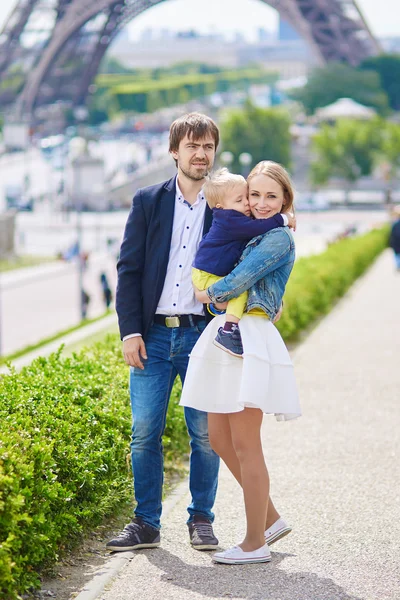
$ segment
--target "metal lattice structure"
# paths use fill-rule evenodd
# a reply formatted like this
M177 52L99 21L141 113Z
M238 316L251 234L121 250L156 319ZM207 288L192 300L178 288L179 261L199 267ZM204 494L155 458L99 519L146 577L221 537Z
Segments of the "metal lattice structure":
M146 10L168 0L19 0L0 35L0 105L13 105L16 118L45 115L46 107L58 103L73 108L84 104L103 56L115 37L127 23ZM379 47L354 0L261 0L277 10L284 19L291 24L310 45L319 62L338 61L356 65L365 58L379 53Z

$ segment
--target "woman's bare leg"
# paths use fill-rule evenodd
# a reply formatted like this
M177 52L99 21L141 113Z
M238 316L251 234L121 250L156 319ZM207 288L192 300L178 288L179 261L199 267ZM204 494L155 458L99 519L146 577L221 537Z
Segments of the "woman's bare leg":
M210 444L214 451L219 455L240 485L242 486L241 471L240 462L233 446L231 430L228 414L224 414L208 413L208 425ZM265 529L267 529L281 517L273 504L271 497L269 497L267 517L266 518Z
M258 409L246 408L239 413L229 414L229 420L233 446L240 464L240 468L245 507L247 528L245 538L239 547L248 552L262 547L265 543L264 533L268 507L269 493L269 476L265 462L262 448L260 432L263 416L262 411Z

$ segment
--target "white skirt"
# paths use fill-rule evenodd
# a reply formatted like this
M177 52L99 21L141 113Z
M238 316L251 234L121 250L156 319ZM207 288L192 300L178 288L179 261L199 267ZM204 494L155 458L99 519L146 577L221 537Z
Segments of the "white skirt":
M242 411L245 407L258 408L267 414L275 414L278 421L293 419L300 416L301 412L292 363L286 347L278 331L271 321L264 317L245 314L239 323L244 351L243 358L235 357L215 346L213 342L218 330L225 323L223 315L214 318L208 325L192 350L180 402L181 405L212 413L233 413Z

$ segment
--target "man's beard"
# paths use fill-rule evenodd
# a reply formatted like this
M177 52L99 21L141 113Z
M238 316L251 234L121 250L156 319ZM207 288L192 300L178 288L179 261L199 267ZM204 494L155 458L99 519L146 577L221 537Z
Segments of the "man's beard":
M205 178L208 174L209 170L208 169L208 165L204 163L205 168L206 166L206 171L201 174L196 174L195 172L197 169L192 164L189 168L189 170L185 170L181 165L179 165L180 169L186 177L194 181L200 181ZM193 170L193 172L190 171L191 167Z

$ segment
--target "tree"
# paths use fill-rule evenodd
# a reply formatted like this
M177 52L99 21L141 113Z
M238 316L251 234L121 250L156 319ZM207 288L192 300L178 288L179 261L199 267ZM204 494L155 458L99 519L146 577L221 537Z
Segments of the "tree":
M388 183L386 197L387 204L391 203L392 182L400 171L400 125L395 123L387 122L382 132L382 136L380 152L380 158L384 164L385 168L385 177Z
M317 185L326 184L331 177L338 177L346 181L346 198L348 202L348 193L352 183L356 181L362 176L371 174L376 158L381 146L381 139L382 123L380 119L375 119L368 122L363 122L352 120L340 120L334 126L324 125L313 140L313 147L315 158L311 165L311 180Z
M258 108L247 102L243 108L229 111L221 126L221 133L224 144L224 150L232 152L234 159L230 167L234 171L240 172L241 168L239 157L244 152L251 154L254 164L266 159L278 162L288 168L290 161L290 120L287 113L279 109L266 109Z
M316 109L330 104L343 97L348 97L359 103L375 108L380 113L384 114L388 108L388 98L382 88L378 73L361 70L341 63L332 63L324 67L317 68L312 72L306 85L299 90L291 91L290 96L294 99L300 101L308 114L313 114Z
M400 125L395 123L387 122L382 133L382 154L389 164L391 177L395 177L400 169Z
M360 66L364 70L374 71L379 75L382 88L388 96L390 107L394 110L400 110L400 55L382 55L377 57L371 57L363 61Z
M95 93L89 96L87 106L89 112L88 117L88 123L91 125L97 125L109 120L112 116L118 112L119 108L116 98L112 95L108 89L104 88L100 88L95 91Z
M102 61L100 66L99 73L110 74L134 74L137 70L127 67L115 58L110 56L106 55Z

